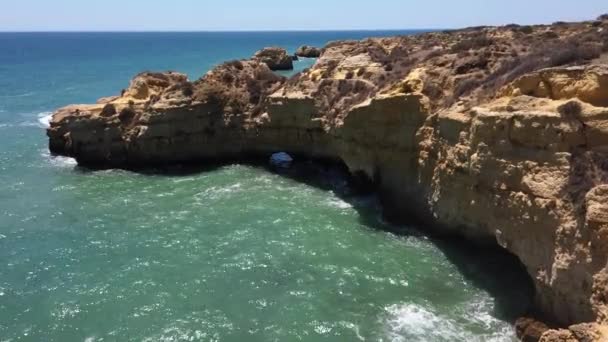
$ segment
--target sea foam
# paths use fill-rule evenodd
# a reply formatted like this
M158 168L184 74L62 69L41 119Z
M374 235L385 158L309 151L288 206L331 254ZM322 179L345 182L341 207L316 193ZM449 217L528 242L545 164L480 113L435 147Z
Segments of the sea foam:
M487 341L498 342L514 341L513 332L506 326L502 329L496 329L494 333L480 336L462 328L462 323L453 320L446 316L439 314L424 306L413 304L405 304L401 305L392 305L384 309L388 316L385 323L389 340L394 342L417 341L474 341L483 342ZM488 320L488 316L480 312L471 312L472 315L480 314L483 321ZM490 318L491 322L482 322L490 325L498 323L495 319Z
M52 112L42 112L38 114L38 122L43 128L47 128L50 127L50 122L52 118L53 115Z
M341 199L337 198L332 198L328 200L325 202L329 205L328 206L340 209L349 209L353 208L352 204L349 203Z
M41 154L43 158L49 162L52 165L56 167L67 167L72 168L76 166L77 166L77 161L73 158L62 156L57 156L51 155L49 151L48 150L44 150Z
M30 97L35 95L35 93L33 92L29 92L25 93L19 94L3 95L0 95L0 98L15 98Z

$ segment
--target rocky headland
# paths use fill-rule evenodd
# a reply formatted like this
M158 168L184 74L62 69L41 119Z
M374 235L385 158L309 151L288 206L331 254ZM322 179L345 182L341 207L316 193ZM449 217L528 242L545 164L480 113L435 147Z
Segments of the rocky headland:
M608 332L608 17L596 21L535 26L481 27L400 37L333 42L324 47L315 66L287 79L270 71L292 59L285 53L271 53L282 56L270 67L267 53L258 54L253 59L223 63L192 83L182 73L143 73L136 76L120 96L102 98L95 104L67 106L54 113L48 133L51 152L73 157L81 164L92 167L129 168L152 165L269 155L280 150L312 158L325 158L343 162L352 174L374 183L389 217L416 217L443 233L462 235L476 241L496 244L518 257L535 285L535 302L529 314L535 319L521 318L516 327L525 341L607 341Z

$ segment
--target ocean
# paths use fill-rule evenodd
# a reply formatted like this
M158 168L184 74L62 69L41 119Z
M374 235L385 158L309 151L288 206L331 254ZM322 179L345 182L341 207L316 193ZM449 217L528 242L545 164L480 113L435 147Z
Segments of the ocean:
M383 220L375 196L351 194L340 174L330 173L318 179L304 180L281 176L256 165L222 165L192 172L133 172L121 170L92 171L78 167L72 159L49 155L45 130L50 112L70 103L91 103L100 97L118 94L135 74L145 70L185 72L194 80L222 61L248 57L264 46L282 46L293 52L301 44L320 46L332 40L417 33L413 31L336 32L86 33L0 33L0 341L497 341L514 341L513 319L524 310L531 297L524 272L508 257L495 251L477 249L458 241L444 241L425 236L424 227L391 225ZM295 64L298 70L311 66L315 60L303 59Z

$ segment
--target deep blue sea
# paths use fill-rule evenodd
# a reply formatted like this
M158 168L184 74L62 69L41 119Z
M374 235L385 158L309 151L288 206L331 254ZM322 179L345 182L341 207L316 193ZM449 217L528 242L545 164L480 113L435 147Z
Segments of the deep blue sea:
M414 33L410 31L345 32L171 33L0 33L0 341L265 341L514 341L512 318L522 311L530 296L527 288L519 287L525 277L504 255L425 237L422 227L394 227L382 220L374 196L344 195L342 178L329 179L330 186L314 186L314 182L300 182L249 165L227 165L210 171L184 175L141 173L118 170L95 171L78 168L70 158L49 156L44 128L53 109L73 103L90 103L100 97L118 94L135 74L145 70L186 72L193 80L224 60L246 58L264 46L282 46L293 52L301 44L320 46L332 40ZM308 59L296 63L297 70L311 65L316 61Z
M197 79L214 66L226 60L248 58L261 48L268 46L281 46L292 52L300 45L324 46L328 41L343 39L360 39L371 36L389 36L397 34L406 34L413 31L373 31L343 32L287 32L163 33L0 33L0 110L14 110L26 112L50 110L68 103L89 102L94 101L102 95L115 94L125 87L134 75L145 70L173 70L185 73L193 80ZM296 65L303 70L306 60Z

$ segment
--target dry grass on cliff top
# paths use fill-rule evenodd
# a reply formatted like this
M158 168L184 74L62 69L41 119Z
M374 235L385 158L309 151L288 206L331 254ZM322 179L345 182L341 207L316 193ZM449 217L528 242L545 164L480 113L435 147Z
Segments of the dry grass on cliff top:
M314 66L288 79L274 73L265 65L253 60L229 61L217 67L197 81L191 83L176 74L169 79L167 75L148 73L144 75L149 86L161 88L171 84L160 97L206 103L216 106L217 111L229 115L242 115L250 117L265 112L269 95L282 88L283 94L295 94L313 97L319 113L329 120L338 119L354 106L382 93L422 93L430 99L431 111L451 106L458 102L471 106L496 96L501 88L523 75L543 68L596 63L608 55L608 18L603 17L597 21L578 23L558 23L551 25L528 26L510 25L502 27L478 27L459 30L427 33L418 35L333 42L326 45L320 58ZM149 102L158 101L156 94Z
M430 76L439 76L432 80L428 80L429 85L422 91L440 106L448 106L467 97L473 102L493 97L499 89L523 75L544 68L590 64L608 52L608 21L540 26L526 26L512 25L496 28L475 28L437 34L431 34L426 43L442 47L434 51L430 59L420 64L434 71Z
M495 96L501 88L524 74L548 67L581 65L593 63L608 53L608 20L603 19L598 21L577 23L556 23L552 25L522 26L514 24L502 27L478 27L452 31L435 32L418 35L388 38L368 39L360 41L341 41L329 43L324 49L324 53L316 65L287 81L286 92L296 91L313 96L320 111L331 116L338 116L353 106L376 94L389 91L406 78L414 69L424 68L422 92L431 99L432 106L436 108L447 107L461 100L473 104ZM366 60L369 67L361 67L351 62L355 57Z

